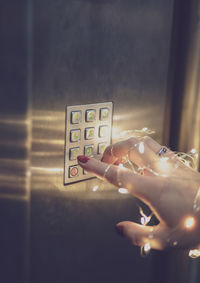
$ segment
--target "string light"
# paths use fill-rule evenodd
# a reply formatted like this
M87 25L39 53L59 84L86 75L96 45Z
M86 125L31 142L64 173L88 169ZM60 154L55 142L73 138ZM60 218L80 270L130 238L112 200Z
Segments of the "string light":
M195 224L195 220L194 217L187 217L184 222L184 225L186 229L190 229L194 228Z
M151 246L149 242L145 243L145 244L142 248L141 254L144 255L145 254L146 255L150 252L151 248Z
M189 151L193 154L197 153L196 152L196 148L195 150L194 148Z
M149 164L147 168L153 175L165 177L172 173L175 168L175 170L179 167L179 163L175 164L175 167L173 162L173 168L170 161L176 157L183 163L187 166L192 168L196 168L199 156L195 148L192 148L188 153L180 152L174 152L174 156L170 158L165 156L161 156L158 161L154 162L153 164ZM117 130L114 136L116 140L123 140L128 138L132 136L139 138L139 139L147 135L154 134L156 132L151 130L144 126L141 130L129 130L121 131L118 135ZM141 168L136 166L129 158L129 154L123 157L123 163L118 164L119 170L126 168L130 169L136 174L140 174L144 171L145 167ZM141 217L140 219L141 225L146 226L150 221L153 215L152 213L148 216L144 213L141 207L139 207L139 210ZM195 218L191 216L184 219L184 227L188 230L192 229L195 225ZM200 209L200 187L195 198L194 203L193 209L196 214ZM151 248L150 242L147 242L141 249L141 255L146 255L150 252ZM139 143L134 146L134 148L137 147L140 154L144 154L145 148L144 142L140 141ZM200 249L193 249L195 250L190 250L189 255L190 257L195 258L200 256ZM127 194L128 192L127 188L120 187L117 191L121 194ZM96 190L100 187L97 185L92 188L93 192L98 191ZM175 240L171 245L175 246L179 243ZM148 238L151 239L153 238L153 234L150 233ZM169 242L171 240L168 238Z
M95 185L92 190L93 190L93 192L97 191L99 187L98 185Z
M192 249L194 250L190 250L188 255L190 256L188 257L195 258L200 257L200 249Z
M171 167L169 161L168 163L169 159L168 157L161 157L159 161L157 163L158 170L162 173L162 176L168 176L166 175L168 172L168 175Z
M128 192L129 191L125 188L120 188L119 187L118 192L122 194L127 194Z
M157 169L158 172L156 172L150 168L148 168L153 174L158 176L159 175L165 177L171 173L174 169L170 163L170 158L168 157L161 157L157 163L156 165ZM198 154L195 149L191 149L190 153L176 152L174 157L178 157L179 160L183 162L186 166L194 168L196 167L198 158ZM129 156L127 155L124 163L123 166L124 167L128 164L132 169L134 173L140 174L143 170L142 169L144 168L140 168L132 164L133 163L129 160ZM148 216L144 214L144 213L141 207L139 208L141 217L140 221L143 226L147 225L150 221L152 217L152 214ZM151 131L147 128L145 127L140 130L135 130L133 134L137 137L141 137L142 134L150 134L155 133ZM188 217L185 221L185 228L187 229L191 229L194 227L195 223L195 219L192 217ZM150 251L151 247L149 242L148 241L141 249L141 255L145 255ZM138 151L142 154L143 154L145 149L144 144L143 142L140 142L138 146ZM121 135L121 136L125 137L126 134L130 134L131 131L123 131ZM200 256L200 250L195 250L195 257ZM179 242L175 241L171 244L175 247L178 243ZM190 251L189 256L193 255L194 257L194 252ZM200 189L199 190L199 197L198 199L200 204ZM175 168L179 167L178 162ZM197 208L197 204L194 204L194 208L196 206ZM153 237L152 233L149 235ZM200 205L198 207L200 211ZM120 168L122 168L121 165Z
M125 168L123 164L121 163L117 166L122 169Z
M144 152L144 142L140 142L139 145L139 151L142 155Z
M147 225L150 221L152 217L152 213L148 216L144 213L141 207L139 205L139 210L141 217L140 221L142 225L145 225L143 226Z

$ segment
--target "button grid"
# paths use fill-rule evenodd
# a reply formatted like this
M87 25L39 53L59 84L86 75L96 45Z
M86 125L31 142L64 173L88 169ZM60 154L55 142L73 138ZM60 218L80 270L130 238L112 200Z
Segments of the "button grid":
M110 144L111 140L112 110L113 106L112 102L105 102L107 103L92 104L86 105L66 106L66 120L65 143L65 153L64 176L64 185L88 179L89 179L95 176L90 173L86 172L78 165L77 159L77 155L81 155L92 156L98 159L101 159L104 149Z

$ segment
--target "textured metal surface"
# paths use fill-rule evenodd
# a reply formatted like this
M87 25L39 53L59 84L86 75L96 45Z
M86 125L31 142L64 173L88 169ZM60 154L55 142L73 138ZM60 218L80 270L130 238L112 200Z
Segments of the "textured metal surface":
M105 103L70 106L66 106L66 116L65 139L65 144L64 173L64 185L75 182L88 179L89 179L95 176L86 172L77 165L77 159L73 160L70 160L70 149L79 148L79 152L78 155L85 155L90 156L84 151L87 146L93 146L92 154L91 154L94 158L101 159L102 155L99 152L99 145L104 144L108 146L110 144L111 140L112 113L112 102ZM72 124L72 113L80 110L81 114L81 121L78 123ZM87 111L91 110L90 109L94 110L96 116L94 121L88 122L86 118ZM71 140L71 133L76 130L80 131L80 140L73 142ZM105 120L101 120L101 109L108 109L108 118ZM91 129L94 130L94 137L91 139L87 139L86 135L86 131ZM100 130L103 126L107 127L107 131L106 136L100 138ZM70 169L75 167L78 171L77 176L72 177L70 173Z
M30 39L32 35L30 27L31 27L30 1L25 0L19 1L7 0L9 1L1 1L0 17L1 21L0 28L0 36L1 40L0 49L0 123L0 223L1 227L0 238L0 282L9 283L13 282L20 283L27 283L29 279L29 218L30 174L30 158L29 154L31 145L30 92L31 64L31 44Z
M63 184L63 165L65 126L65 105L82 105L107 101L113 101L114 105L113 120L113 135L115 139L121 131L131 129L140 129L146 126L156 131L155 137L158 141L162 141L166 94L170 39L173 8L173 0L168 1L108 0L101 1L97 0L42 1L34 0L34 52L33 105L32 118L33 122L31 208L31 259L32 265L31 274L32 282L70 282L74 283L107 282L155 282L164 271L164 266L160 273L156 273L153 268L154 258L154 253L147 259L140 258L139 248L133 248L115 234L114 225L120 220L138 220L138 210L135 204L135 199L128 195L122 197L114 187L95 179L68 185L66 190ZM100 187L98 191L93 193L92 189L97 183Z
M189 57L188 80L186 84L188 93L195 87L194 97L199 98L198 74L199 54L198 27L199 18L198 1L132 0L48 0L20 1L9 0L1 2L0 19L1 53L0 114L0 221L1 226L0 241L0 283L25 283L56 282L60 283L145 282L181 283L199 281L198 261L190 266L190 273L184 256L178 252L162 253L152 252L148 258L141 258L139 249L123 241L115 234L114 225L122 220L139 221L139 216L135 198L128 195L120 195L115 187L94 179L71 185L66 190L63 184L63 175L65 128L65 105L85 104L109 101L114 101L114 113L113 134L116 141L120 131L148 126L156 131L154 137L160 142L166 129L165 118L166 92L173 7L174 1L182 16L177 13L176 29L175 35L179 44L174 47L176 56L172 58L177 66L169 76L176 82L173 98L179 97L172 108L172 122L177 120L179 102L183 88L185 68L184 51L188 51ZM193 131L195 144L199 143L198 127L199 122L195 120ZM177 142L177 129L175 124L171 138ZM30 176L31 178L31 220L29 216ZM193 111L193 107L189 107L187 117L183 117L183 125ZM191 21L191 33L182 28ZM192 45L183 47L192 37ZM98 184L100 188L95 192L91 189ZM31 258L31 276L29 277L29 262ZM31 168L29 161L32 141ZM33 5L34 17L32 18L31 2ZM30 88L33 71L33 89ZM187 135L189 125L183 128ZM31 128L33 124L33 136L31 140ZM195 109L199 110L194 98ZM32 106L30 92L32 92L33 105ZM31 28L33 23L34 36Z

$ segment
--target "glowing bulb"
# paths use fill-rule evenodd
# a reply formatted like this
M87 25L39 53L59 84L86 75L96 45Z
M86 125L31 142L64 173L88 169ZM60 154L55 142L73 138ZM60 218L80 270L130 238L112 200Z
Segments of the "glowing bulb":
M142 220L140 220L142 225L146 225L150 222L152 215L148 216L142 216L141 219Z
M142 155L144 152L144 142L140 142L139 145L139 151Z
M189 161L185 161L185 165L189 167L190 167L190 162Z
M140 220L141 224L143 225L147 225L150 221L152 217L152 213L148 216L144 213L141 207L139 207L139 211L141 216L142 216Z
M120 167L118 168L122 168L120 169L124 168L123 164L121 162L118 166Z
M200 250L198 249L193 249L195 250L190 250L189 253L189 257L194 258L196 258L200 256Z
M147 253L149 252L151 248L150 243L145 243L144 248L144 252Z
M167 157L161 157L159 161L158 162L158 169L163 172L165 172L165 173L169 171L170 167L169 163L167 161L170 159Z
M195 223L195 221L194 217L187 217L185 220L184 224L185 228L190 229L194 227Z
M169 159L169 157L162 157L160 160L162 163L167 162Z
M127 132L128 131L122 131L122 133L121 131L119 135L121 136L125 136Z
M146 128L145 126L144 129L143 127L141 131L144 132L148 130L147 126Z
M95 190L96 192L99 187L98 185L95 185L92 190L95 192Z
M122 194L127 194L128 192L129 191L125 188L120 188L119 187L118 192Z
M190 152L193 154L197 153L196 152L196 149L193 148L193 150L192 148Z

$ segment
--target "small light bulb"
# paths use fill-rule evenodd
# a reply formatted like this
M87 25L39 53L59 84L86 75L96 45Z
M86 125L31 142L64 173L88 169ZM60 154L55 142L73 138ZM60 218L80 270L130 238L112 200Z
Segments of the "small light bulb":
M196 149L193 148L193 150L192 148L190 152L193 154L197 153L196 152Z
M190 162L189 161L185 161L185 165L189 167L190 167Z
M142 155L144 152L144 142L140 142L139 145L139 151Z
M142 225L146 225L146 220L144 216L142 216L141 219L141 223Z
M125 188L120 188L119 187L118 192L122 194L127 194L128 192L129 191Z
M147 253L149 252L151 248L150 243L147 242L144 246L144 252Z
M194 258L196 258L200 256L200 250L198 249L193 249L195 250L190 250L189 253L189 257Z
M123 136L125 135L127 131L121 131L123 132L119 132L121 133L118 135Z
M98 191L96 190L100 187L97 185L95 185L92 190L94 191Z
M161 157L159 161L158 162L158 169L163 173L167 173L169 171L170 167L169 163L167 161L170 159L167 157Z
M142 216L140 220L142 225L146 225L150 222L152 215L148 216Z
M148 130L147 126L146 128L145 126L144 129L143 127L141 131L144 132Z
M122 168L120 169L124 168L123 164L121 162L118 166L120 167L118 168Z
M194 217L187 217L185 220L184 224L185 228L190 229L194 227L195 223L195 221Z

